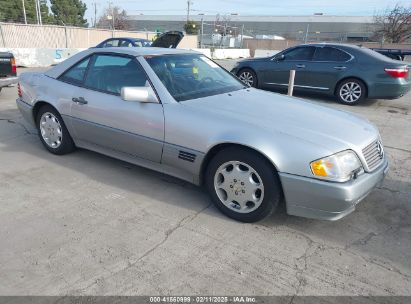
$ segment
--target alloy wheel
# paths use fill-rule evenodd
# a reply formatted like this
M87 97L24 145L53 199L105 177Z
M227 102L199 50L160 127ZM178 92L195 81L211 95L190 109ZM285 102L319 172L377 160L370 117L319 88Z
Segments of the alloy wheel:
M254 83L254 79L253 74L247 71L243 71L239 76L239 78L242 82L251 87Z
M49 112L45 112L40 119L39 126L42 138L46 144L50 147L54 149L58 148L61 145L63 136L62 127L57 117L53 114Z
M264 197L264 187L261 176L252 167L245 163L238 161L230 161L221 165L217 170L214 177L214 188L219 199L226 207L238 213L249 213L257 209L262 204Z
M341 88L339 93L342 100L347 103L352 103L356 102L360 99L362 95L362 91L361 87L358 83L354 82L346 82Z

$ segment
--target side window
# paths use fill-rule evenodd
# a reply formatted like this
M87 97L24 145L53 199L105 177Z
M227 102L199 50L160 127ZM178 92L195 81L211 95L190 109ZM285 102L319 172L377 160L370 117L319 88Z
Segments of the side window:
M131 47L133 46L131 42L127 40L122 40L120 46L123 47Z
M351 57L348 53L345 52L335 48L329 47L317 47L314 57L314 60L317 61L339 62L344 62L348 61Z
M72 67L59 77L60 80L73 84L78 85L82 84L90 59L90 57L89 57Z
M95 55L88 71L85 82L86 87L100 91L115 94L120 94L122 87L128 87L145 86L147 79L145 72L138 62L132 58L113 55Z
M107 41L104 45L104 47L118 47L120 43L120 40L116 39L114 39Z
M285 56L285 60L288 61L311 61L315 50L315 47L310 47L312 46L306 47L307 46L303 47L298 47L289 51L284 54Z

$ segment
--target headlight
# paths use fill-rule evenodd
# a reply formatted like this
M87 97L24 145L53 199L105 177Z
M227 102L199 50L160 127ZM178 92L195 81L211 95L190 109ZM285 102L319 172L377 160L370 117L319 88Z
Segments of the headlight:
M357 156L353 151L347 150L312 162L310 165L313 175L319 178L335 181L342 182L348 181L354 176L359 173L363 170L362 165Z

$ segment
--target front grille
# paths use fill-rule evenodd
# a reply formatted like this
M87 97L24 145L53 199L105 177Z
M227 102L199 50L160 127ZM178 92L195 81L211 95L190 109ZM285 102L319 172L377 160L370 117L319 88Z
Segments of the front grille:
M368 169L368 171L372 171L378 167L383 161L384 157L384 153L383 146L380 140L376 140L367 146L362 150Z

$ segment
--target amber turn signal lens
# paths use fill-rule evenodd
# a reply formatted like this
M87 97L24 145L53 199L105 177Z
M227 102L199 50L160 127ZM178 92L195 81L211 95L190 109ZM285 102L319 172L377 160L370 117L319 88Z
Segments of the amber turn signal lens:
M322 160L318 160L318 161L311 163L311 168L314 175L319 176L326 177L328 176L326 168L327 167L329 168L333 166L331 163L326 163Z

